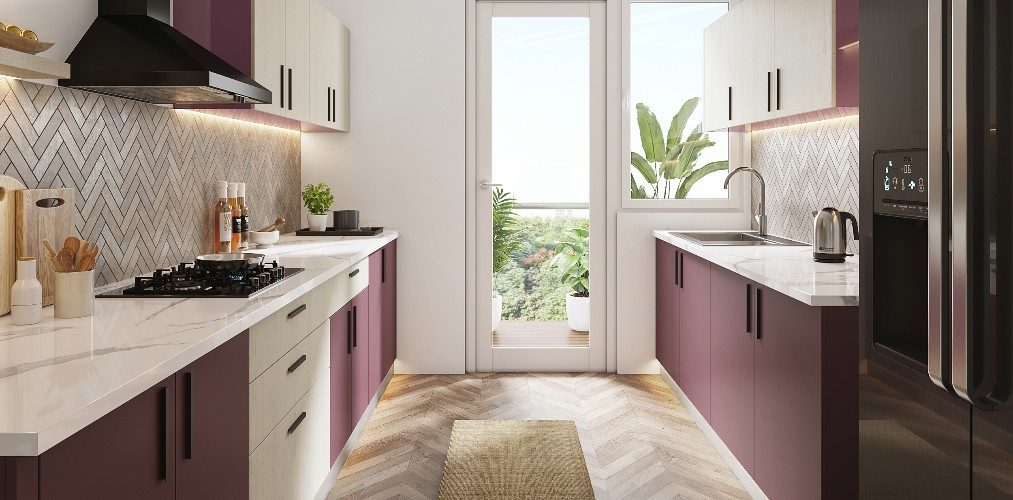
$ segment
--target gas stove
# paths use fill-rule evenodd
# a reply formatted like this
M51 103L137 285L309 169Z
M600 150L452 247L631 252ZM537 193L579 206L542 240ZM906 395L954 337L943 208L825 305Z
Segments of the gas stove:
M250 298L270 287L302 271L302 268L287 268L272 262L241 270L227 271L197 268L193 263L182 263L178 266L167 269L158 269L152 275L135 277L134 285L120 288L97 295L98 298L166 298L170 297L193 298Z

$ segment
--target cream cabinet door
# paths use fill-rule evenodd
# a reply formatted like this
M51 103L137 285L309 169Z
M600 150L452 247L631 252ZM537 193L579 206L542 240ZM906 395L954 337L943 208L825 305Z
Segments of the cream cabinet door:
M733 46L733 92L732 101L733 111L732 125L738 125L766 120L774 117L774 34L772 28L774 21L774 0L745 0L735 7ZM804 3L809 0L800 0Z
M779 72L779 98L775 110L776 116L789 116L829 108L836 106L835 91L835 36L835 0L774 0L774 49L775 67ZM746 4L756 0L746 0Z
M309 46L309 60L311 61L309 69L309 121L314 124L327 127L331 127L331 90L333 86L333 57L334 45L332 41L333 37L334 19L328 10L319 1L311 0L310 7L309 31L310 35Z
M285 45L286 79L286 104L288 117L300 121L310 121L309 105L310 77L309 67L310 63L310 6L311 0L284 0L285 6L285 22L286 26Z
M283 67L285 63L286 37L285 2L276 0L255 0L254 7L254 63L253 76L256 81L272 92L272 103L256 105L256 109L274 114L283 116L287 115L287 100L283 103L282 85L286 85Z
M705 130L710 131L724 129L730 126L733 116L732 99L735 90L732 85L733 71L733 39L735 11L729 11L704 30L704 66L703 125Z
M350 30L339 20L334 18L334 30L335 36L331 38L334 45L332 67L332 84L335 88L334 93L333 114L331 127L341 131L348 131L350 124Z

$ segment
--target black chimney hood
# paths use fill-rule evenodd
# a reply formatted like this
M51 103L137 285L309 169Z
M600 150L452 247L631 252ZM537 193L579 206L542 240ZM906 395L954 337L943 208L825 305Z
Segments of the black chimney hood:
M73 88L157 104L197 105L250 104L271 103L271 91L169 25L170 0L99 0L99 15L65 62L71 64L71 78L58 80L60 85Z

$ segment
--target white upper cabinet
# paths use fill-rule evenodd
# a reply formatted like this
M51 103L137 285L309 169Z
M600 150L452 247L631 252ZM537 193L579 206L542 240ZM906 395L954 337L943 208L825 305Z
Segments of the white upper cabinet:
M317 0L254 0L254 79L272 91L273 100L271 104L257 105L255 109L315 126L303 130L348 130L348 29Z
M774 53L774 36L772 28L774 21L774 0L745 0L735 8L734 23L734 40L732 45L733 87L733 123L738 124L755 122L773 118L771 102L773 76L767 77L773 71Z
M704 30L704 79L707 84L704 88L703 105L703 125L706 130L713 130L727 128L732 123L733 85L733 73L732 54L735 12L728 12Z
M779 85L780 101L776 111L776 117L789 116L836 106L835 91L835 63L837 48L835 44L835 0L775 0L773 21L774 63L775 71L780 71Z
M707 29L704 36L704 69L705 129L714 130L754 123L842 106L857 106L854 102L841 103L838 99L838 88L857 88L857 58L842 57L846 49L857 41L857 29L849 25L857 22L857 16L840 16L841 13L857 12L856 0L743 0ZM730 119L719 117L719 111L728 111L728 87L731 87ZM838 40L838 30L853 34L854 40ZM841 72L841 64L855 65L847 67L847 71ZM727 73L729 66L731 70L730 84ZM847 75L846 79L838 79L839 74Z

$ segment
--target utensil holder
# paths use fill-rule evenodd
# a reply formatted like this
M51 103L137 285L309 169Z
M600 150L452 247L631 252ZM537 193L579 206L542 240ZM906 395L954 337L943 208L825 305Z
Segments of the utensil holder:
M80 272L54 273L54 300L55 306L54 317L64 319L85 317L93 315L94 305L94 270Z

